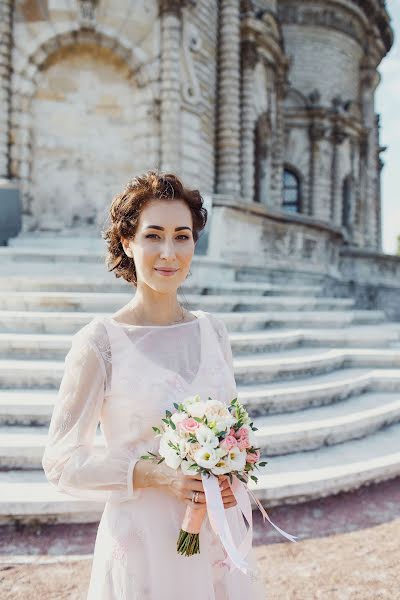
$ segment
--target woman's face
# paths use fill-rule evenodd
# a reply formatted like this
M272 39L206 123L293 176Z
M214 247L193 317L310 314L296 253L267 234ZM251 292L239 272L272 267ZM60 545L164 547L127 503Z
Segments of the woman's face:
M143 209L140 215L136 232L132 240L123 241L123 246L126 254L134 259L138 284L142 282L155 289L177 289L186 278L189 271L195 247L192 231L192 216L189 208L183 200L161 200L157 199L149 202ZM170 274L164 275L158 268L175 270Z

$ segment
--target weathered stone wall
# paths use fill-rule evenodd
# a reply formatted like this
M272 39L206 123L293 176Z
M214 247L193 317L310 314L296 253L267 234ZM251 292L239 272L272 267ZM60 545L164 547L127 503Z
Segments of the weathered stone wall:
M113 196L136 172L155 166L158 161L159 132L154 107L157 98L159 33L156 2L147 3L135 12L135 17L127 18L125 2L115 2L112 11L89 15L71 9L71 3L60 1L43 10L44 3L20 3L16 12L14 32L11 133L12 137L11 160L12 175L21 181L24 201L24 229L57 229L68 226L103 222L105 209ZM134 43L140 39L140 47Z
M333 277L340 277L339 266L339 252L344 240L340 230L304 216L274 212L263 206L250 205L238 205L226 197L219 196L213 207L213 218L211 224L208 256L212 259L232 262L236 268L255 267L285 271L290 278L295 272L299 282L299 274L323 277L328 274Z
M10 100L11 53L12 45L12 0L5 0L0 3L0 178L9 178L9 145L10 123Z
M215 153L215 118L217 63L216 63L218 24L218 3L201 0L197 4L195 9L183 11L183 42L181 51L182 77L182 172L186 180L194 187L199 187L204 194L210 194L214 191Z
M321 222L343 228L343 214L347 217L345 236L353 245L380 247L379 138L373 99L377 83L376 68L392 42L386 12L379 0L332 0L328 5L320 0L305 3L297 0L223 0L219 2L182 0L117 0L112 3L23 0L15 4L14 27L8 11L5 37L13 38L12 79L4 79L7 69L0 64L0 88L11 84L10 149L0 135L0 164L9 164L11 175L22 183L24 202L24 229L54 229L79 225L101 224L111 197L131 177L152 167L177 171L186 183L217 202L226 195L246 212L245 206L281 212L284 164L299 172L302 185L302 214ZM343 183L348 182L349 211L343 211ZM289 246L296 253L300 248L291 242ZM247 219L235 212L239 223Z
M360 74L359 70L362 53L362 48L358 42L344 33L320 26L283 24L283 33L285 44L285 50L291 61L289 76L290 85L306 96L316 89L321 93L320 104L330 108L332 99L339 94L345 100L350 99L354 101L358 99Z

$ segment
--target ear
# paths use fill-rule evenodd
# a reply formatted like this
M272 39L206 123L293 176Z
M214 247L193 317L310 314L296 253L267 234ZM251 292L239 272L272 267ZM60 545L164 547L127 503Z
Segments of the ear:
M125 253L128 257L132 257L132 251L129 246L129 241L124 239L125 238L121 238L121 242L123 249Z

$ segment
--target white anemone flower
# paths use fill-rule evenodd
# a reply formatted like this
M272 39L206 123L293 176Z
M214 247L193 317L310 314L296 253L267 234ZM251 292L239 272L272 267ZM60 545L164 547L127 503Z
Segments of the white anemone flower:
M214 467L213 466L211 470L214 475L222 475L230 472L232 469L230 462L228 458L229 457L220 457L218 461Z
M237 446L234 447L228 452L227 459L229 462L231 471L240 471L244 469L246 462L246 458L247 454L245 450L240 450Z
M183 475L189 476L197 473L199 469L189 468L193 465L195 465L195 462L189 458L188 459L182 460L181 465L180 464L183 473L185 474Z
M195 431L195 435L198 442L203 446L209 446L215 449L219 445L219 441L217 436L213 432L210 428L205 425L200 425L200 427Z
M219 458L214 447L208 446L204 446L197 450L194 457L196 463L201 467L210 469L215 466L215 465L219 460Z
M167 465L174 469L178 468L180 464L182 459L181 452L179 445L180 440L175 436L173 431L167 430L163 435L160 440L159 450L159 454L164 457ZM169 445L170 440L171 441L178 446L178 451L177 451Z
M185 411L188 412L187 410L189 407L190 406L201 401L200 397L197 393L197 395L187 397L181 402L183 406Z

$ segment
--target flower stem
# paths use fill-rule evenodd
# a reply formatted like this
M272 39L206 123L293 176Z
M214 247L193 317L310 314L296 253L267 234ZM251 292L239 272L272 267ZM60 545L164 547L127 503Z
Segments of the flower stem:
M199 540L199 534L195 533L189 533L181 529L178 537L177 544L177 552L185 556L191 556L200 553Z

